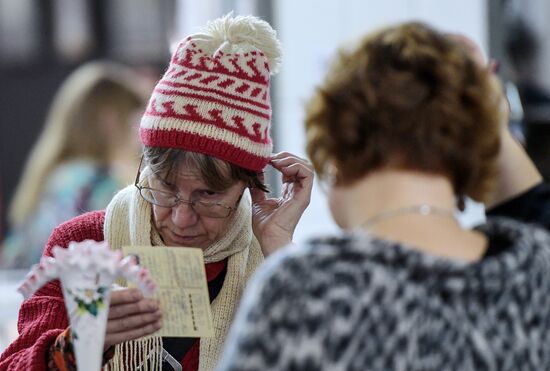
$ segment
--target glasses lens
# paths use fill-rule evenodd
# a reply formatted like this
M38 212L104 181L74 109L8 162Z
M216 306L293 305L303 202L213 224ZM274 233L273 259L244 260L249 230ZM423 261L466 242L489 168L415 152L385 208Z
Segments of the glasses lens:
M147 201L158 206L170 208L175 206L179 203L176 195L170 192L143 187L140 191L141 196ZM202 216L214 218L225 218L229 216L231 212L231 208L217 203L213 203L197 201L191 205L196 213Z
M194 209L196 213L202 216L214 218L225 218L229 216L231 212L231 208L216 203L212 203L197 201L194 205Z
M149 188L143 187L145 188L141 188L140 192L143 198L147 201L156 205L163 207L173 207L177 202L177 197L175 194L168 192Z

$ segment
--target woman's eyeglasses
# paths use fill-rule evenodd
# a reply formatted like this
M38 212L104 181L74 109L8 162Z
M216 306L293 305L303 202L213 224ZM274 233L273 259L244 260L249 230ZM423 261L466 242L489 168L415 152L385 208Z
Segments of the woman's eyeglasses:
M188 200L179 197L178 193L164 190L162 190L140 185L139 182L141 175L141 169L143 160L143 156L142 156L135 181L135 187L139 190L141 197L150 203L160 207L171 208L175 207L181 203L188 204L198 215L211 218L227 218L238 207L236 206L232 207L220 202L216 202L204 201L199 198ZM238 205L242 197L242 194L235 204Z

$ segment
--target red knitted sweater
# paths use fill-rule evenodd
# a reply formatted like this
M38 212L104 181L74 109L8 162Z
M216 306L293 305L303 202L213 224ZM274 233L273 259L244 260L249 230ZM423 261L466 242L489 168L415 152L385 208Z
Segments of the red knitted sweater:
M0 370L30 370L35 371L46 370L47 361L46 359L49 348L61 332L69 326L59 280L55 280L46 284L29 299L24 301L19 312L18 327L19 337L0 355ZM101 211L84 214L58 226L51 235L44 252L44 256L52 256L52 248L56 246L67 247L70 241L79 242L88 239L92 239L96 241L103 241L103 228L105 213Z
M19 312L18 327L19 337L0 355L0 370L27 371L39 371L46 370L48 352L58 335L68 327L68 323L64 301L59 281L55 280L48 283L22 304ZM105 215L105 211L96 211L84 214L60 225L53 231L47 244L43 255L52 257L52 250L54 246L67 247L70 241L79 242L88 239L102 242L104 238L103 231ZM198 339L187 353L182 361L185 370L194 370L198 369L199 349ZM211 281L217 277L226 265L226 261L206 265L207 280Z

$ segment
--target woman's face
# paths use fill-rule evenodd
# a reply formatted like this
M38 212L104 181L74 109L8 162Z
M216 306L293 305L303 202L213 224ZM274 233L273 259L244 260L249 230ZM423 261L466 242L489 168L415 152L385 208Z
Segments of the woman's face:
M164 242L167 246L206 248L219 240L226 232L234 216L234 212L225 218L217 218L207 217L197 214L190 204L181 202L170 209L152 204L154 225ZM184 164L179 164L165 180L152 176L149 182L150 187L163 190L168 190L178 194L179 198L185 200L200 200L206 202L221 203L234 209L245 188L244 182L240 181L223 191L215 191L209 188L201 177L200 172L195 168L191 168Z

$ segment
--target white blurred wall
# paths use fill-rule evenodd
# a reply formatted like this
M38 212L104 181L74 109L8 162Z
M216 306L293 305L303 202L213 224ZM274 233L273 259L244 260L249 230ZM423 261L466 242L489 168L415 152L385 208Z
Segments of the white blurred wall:
M23 297L16 290L24 278L27 271L23 270L0 270L0 353L4 351L8 346L17 336L17 329L18 311L23 299Z
M283 44L284 55L282 69L275 81L276 87L274 120L276 127L276 135L275 142L277 149L295 152L304 156L303 106L305 101L311 94L313 87L321 80L330 57L340 43L353 40L365 32L384 25L413 19L427 22L445 31L459 32L468 35L487 50L488 29L487 0L387 0L383 1L369 0L274 0L274 25ZM333 232L338 229L331 220L324 198L316 184L311 204L301 221L295 235L295 241L299 242L308 236ZM483 208L477 205L465 215L465 224L472 224L483 219Z

